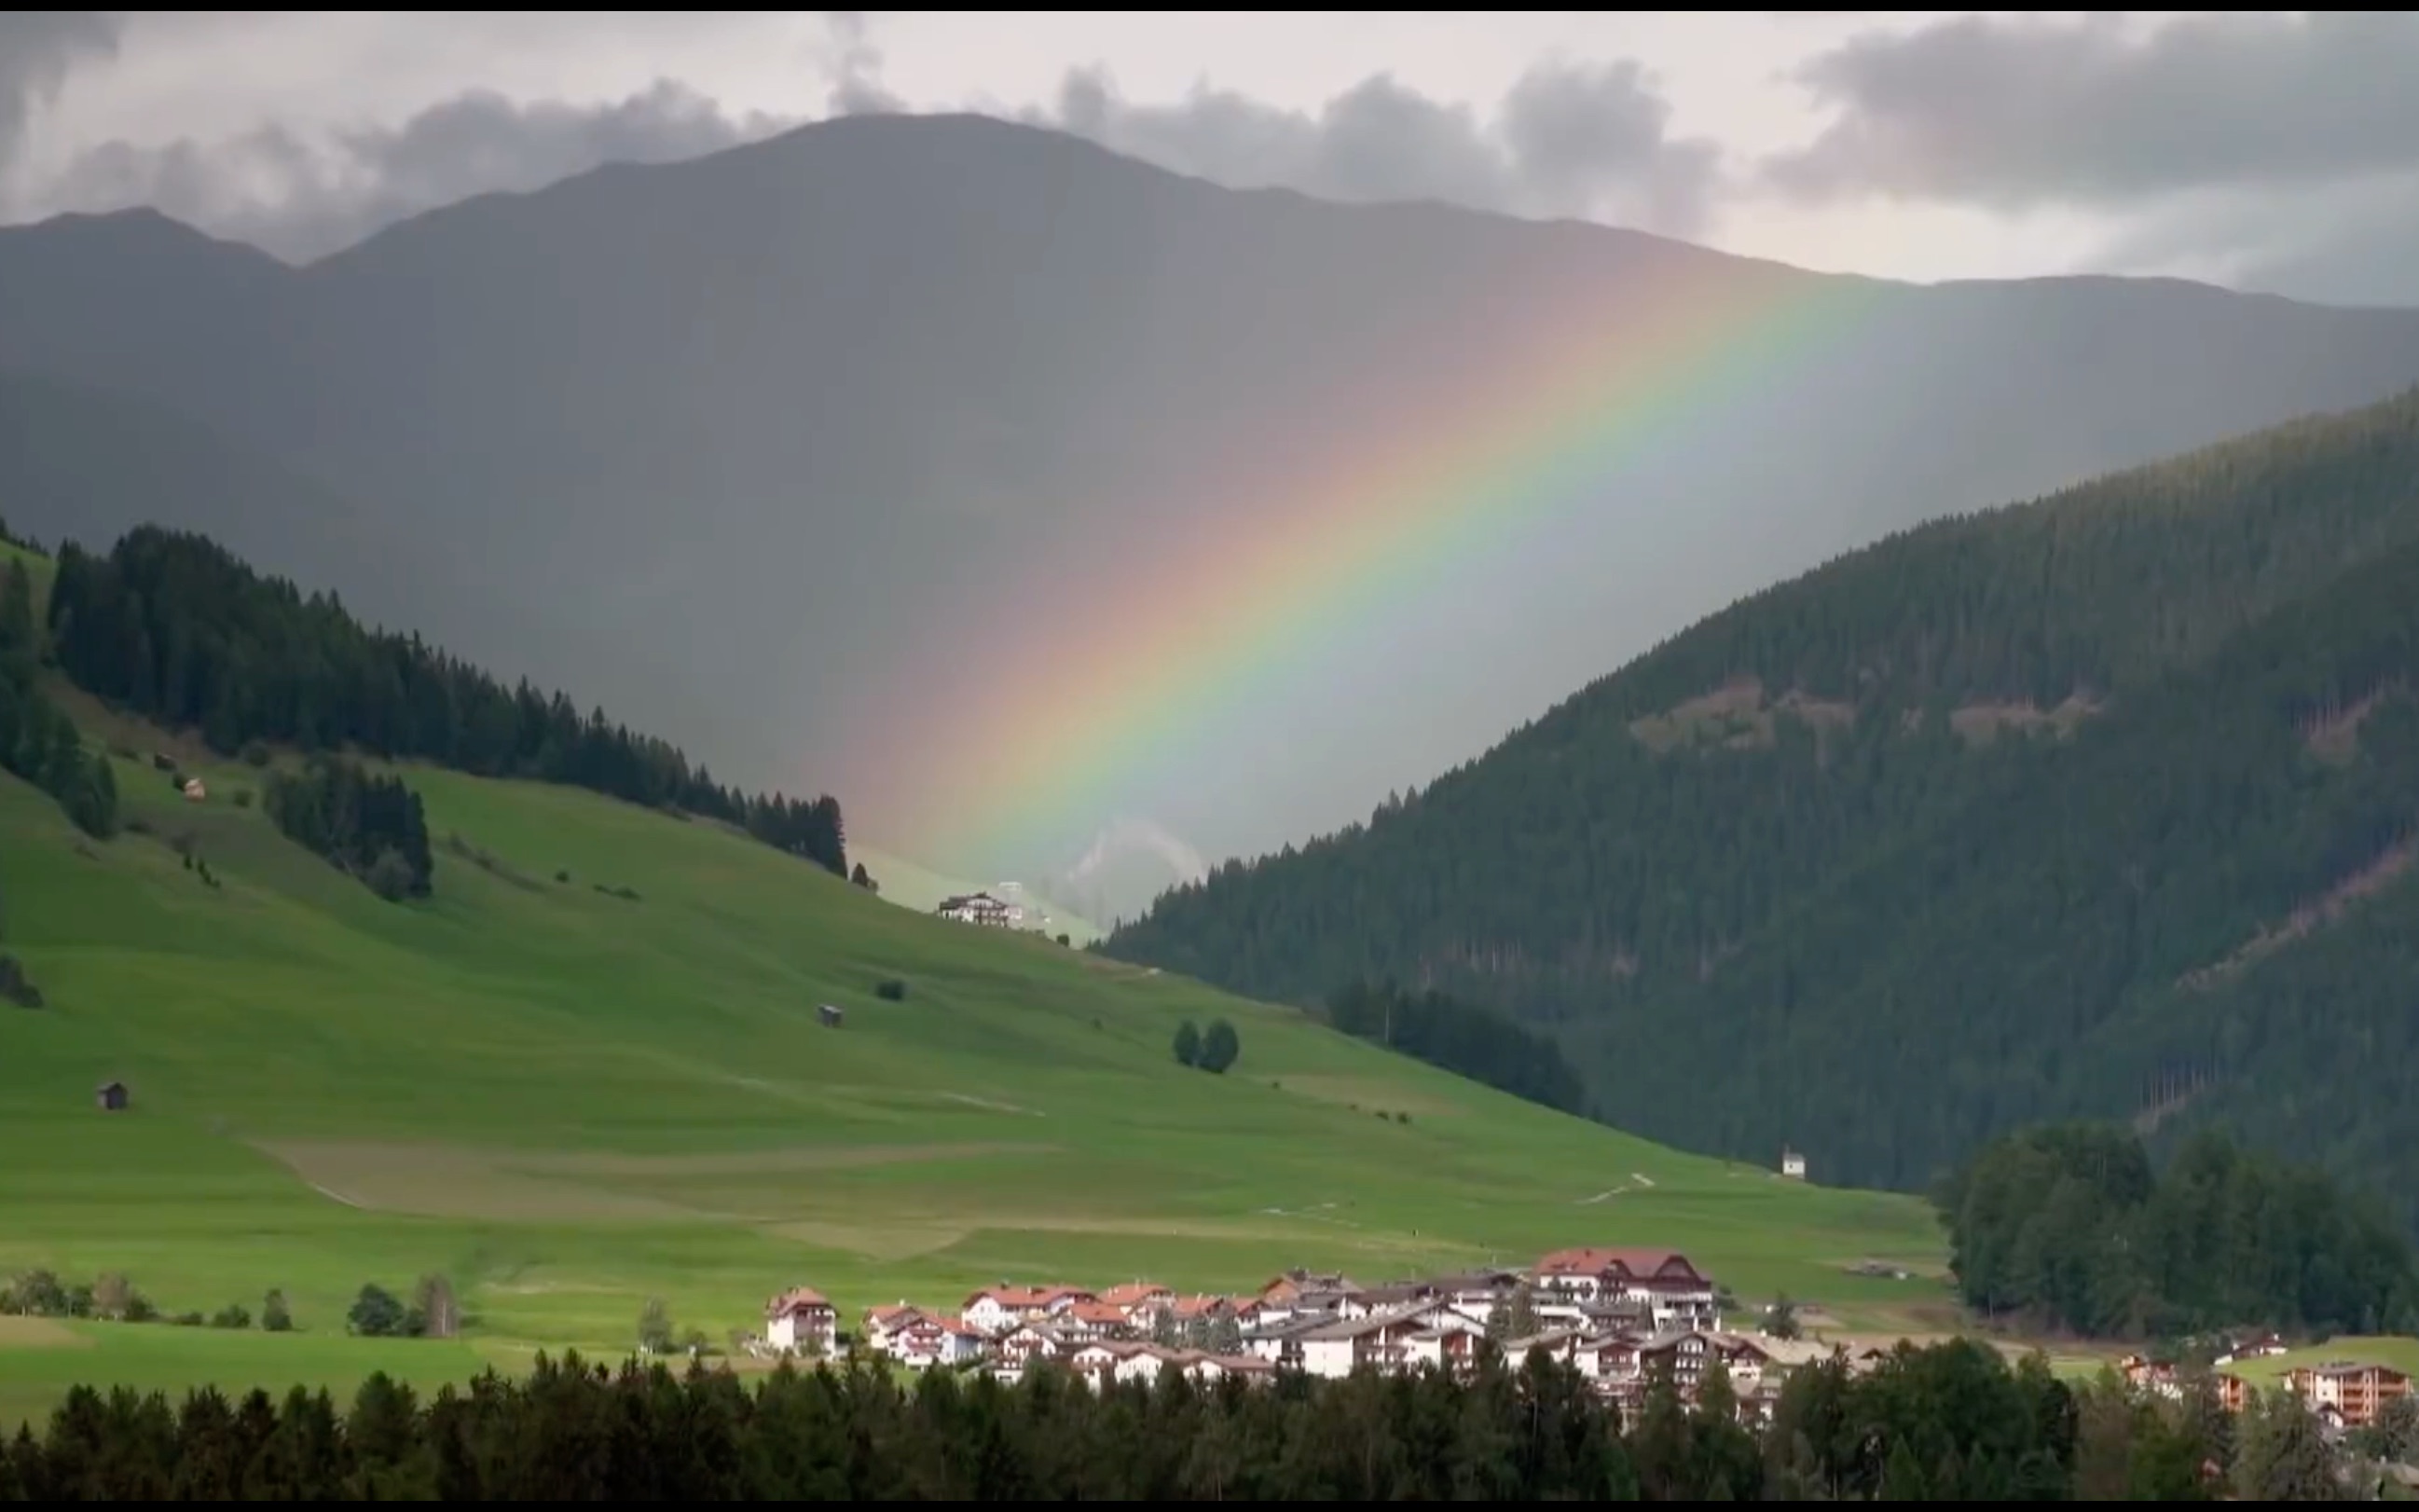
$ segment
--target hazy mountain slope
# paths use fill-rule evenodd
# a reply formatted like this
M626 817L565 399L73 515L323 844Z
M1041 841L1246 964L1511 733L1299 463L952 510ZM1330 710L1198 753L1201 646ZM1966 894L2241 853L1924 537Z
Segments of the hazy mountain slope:
M1757 1152L1788 1140L1839 1180L1918 1182L1989 1132L2047 1113L2226 1118L2408 1194L2410 1119L2393 1072L2409 1040L2408 871L2419 813L2419 717L2406 695L2419 666L2419 394L2346 416L2297 424L2033 504L1919 529L1735 606L1596 685L1372 824L1167 897L1110 951L1301 1000L1371 966L1446 985L1560 1024L1609 1117L1695 1147Z
M845 119L683 165L607 169L528 196L489 196L424 217L300 271L144 216L77 220L0 234L0 363L149 395L335 489L369 517L409 521L426 558L396 563L327 543L286 565L358 597L382 585L426 607L417 622L473 656L585 688L754 778L829 780L881 836L912 833L957 778L942 752L978 753L1016 733L966 713L1001 688L1008 710L1125 706L1180 671L1117 661L1115 649L1163 629L1158 584L1225 579L1271 615L1301 609L1247 576L1248 553L1354 518L1398 518L1407 548L1460 520L1487 544L1422 577L1358 593L1351 615L1243 682L1237 704L1186 741L1134 741L1121 764L1036 824L1043 855L917 855L947 871L1013 874L1066 866L1112 814L1148 816L1214 856L1333 824L1378 793L1447 766L1565 688L1739 594L1925 515L2033 492L2313 409L2365 402L2419 378L2419 314L2321 310L2178 284L2080 280L1917 288L1819 276L1601 227L1530 224L1429 207L1348 208L1184 180L1059 135L968 117ZM1619 444L1553 458L1517 439L1608 372L1620 379L1576 429ZM1563 465L1551 508L1500 491ZM77 521L36 503L20 523L48 536ZM224 529L203 499L177 524Z
M275 573L312 582L324 563L347 563L334 575L347 606L372 625L416 625L425 620L463 625L466 636L501 648L494 664L510 680L534 667L570 661L561 622L516 595L472 596L448 590L461 554L448 535L428 530L413 510L368 508L261 450L236 443L177 410L121 393L0 371L0 519L52 547L67 537L101 551L138 525L214 521L208 532L246 560ZM674 687L654 700L686 728L716 729L703 705L682 695L676 676L645 647L632 652L639 668L657 668Z

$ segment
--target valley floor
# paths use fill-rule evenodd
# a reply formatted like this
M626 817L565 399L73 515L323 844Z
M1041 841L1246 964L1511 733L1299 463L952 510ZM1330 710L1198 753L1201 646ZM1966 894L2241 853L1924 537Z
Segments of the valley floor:
M1936 1226L1915 1198L1808 1186L1754 1167L1685 1155L1525 1103L1332 1033L1297 1014L1055 946L919 918L733 833L565 790L413 769L439 860L433 901L394 906L282 838L259 812L265 772L207 755L80 703L79 721L113 745L130 830L106 842L80 838L41 793L0 778L0 946L21 957L48 1006L0 1011L0 1274L46 1266L69 1282L121 1273L166 1314L291 1298L297 1335L15 1319L0 1335L0 1417L38 1411L71 1382L347 1385L373 1367L428 1382L565 1348L620 1356L648 1298L716 1341L760 1325L764 1298L807 1284L855 1313L896 1298L945 1299L1002 1279L1243 1290L1293 1265L1381 1278L1528 1260L1565 1244L1666 1245L1683 1250L1750 1306L1781 1292L1831 1308L1842 1326L1932 1333L1951 1323ZM427 1273L449 1276L467 1313L462 1341L392 1343L345 1337L345 1310L364 1282L403 1294ZM1167 1049L1179 1023L1227 1018L1240 1033L1241 1060L1224 1077L1178 1067ZM166 747L207 782L205 802L182 799L147 758ZM115 1079L129 1088L125 1112L97 1110L94 1088ZM1849 1273L1869 1258L1911 1272L1900 1281Z

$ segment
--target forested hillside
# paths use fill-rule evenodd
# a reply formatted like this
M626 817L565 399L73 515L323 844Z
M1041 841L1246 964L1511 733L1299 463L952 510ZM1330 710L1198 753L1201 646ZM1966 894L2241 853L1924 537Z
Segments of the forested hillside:
M1767 1160L1792 1143L1824 1180L1919 1185L1994 1133L2044 1116L2136 1117L2148 1130L2223 1117L2251 1137L2410 1198L2419 1188L2419 1106L2403 1098L2396 1069L2419 1043L2409 1008L2419 973L2418 906L2404 879L2419 813L2419 394L2342 416L2308 421L2035 502L1912 531L1733 607L1572 699L1477 761L1342 833L1168 895L1107 950L1304 1004L1373 971L1484 1000L1553 1026L1588 1079L1600 1116L1671 1141Z
M170 728L193 728L223 755L271 741L320 752L354 746L384 757L424 759L482 776L521 777L580 787L629 801L720 819L842 876L847 874L842 816L837 800L749 795L726 787L677 748L609 720L600 707L584 717L561 691L547 696L525 682L509 689L487 674L407 636L364 628L333 595L305 594L284 579L263 576L202 536L145 526L128 533L105 558L69 544L60 549L48 605L50 656L77 686Z
M72 721L44 696L39 685L39 594L28 562L33 556L0 519L0 770L19 776L54 796L79 827L95 836L106 836L116 827L117 805L114 780L106 761L87 757Z

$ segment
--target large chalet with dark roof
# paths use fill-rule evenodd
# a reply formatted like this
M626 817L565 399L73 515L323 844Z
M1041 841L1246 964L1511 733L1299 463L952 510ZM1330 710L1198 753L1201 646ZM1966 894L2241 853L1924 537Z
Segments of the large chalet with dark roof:
M1541 1257L1533 1271L1534 1287L1539 1297L1585 1305L1627 1303L1644 1306L1658 1330L1714 1329L1719 1325L1715 1285L1680 1252L1667 1249L1587 1247L1554 1251Z

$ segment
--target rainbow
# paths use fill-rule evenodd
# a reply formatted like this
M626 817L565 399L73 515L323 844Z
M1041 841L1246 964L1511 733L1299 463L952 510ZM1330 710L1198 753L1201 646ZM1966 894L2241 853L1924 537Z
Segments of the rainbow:
M1302 659L1296 651L1415 596L1483 549L1531 540L1618 484L1624 463L1681 421L1826 347L1884 285L1708 259L1631 279L1610 300L1597 288L1576 305L1534 289L1518 302L1533 316L1493 332L1483 349L1461 355L1441 393L1433 353L1408 363L1399 404L1352 405L1387 422L1332 438L1314 463L1221 496L1221 507L1191 510L1185 539L1152 546L1161 569L1134 572L1084 608L1087 623L1117 627L1087 646L1070 631L1056 647L1018 647L1018 662L1035 667L968 690L938 717L948 735L918 743L952 760L891 774L914 821L885 839L901 854L1036 857L1179 755L1203 733L1270 693Z

